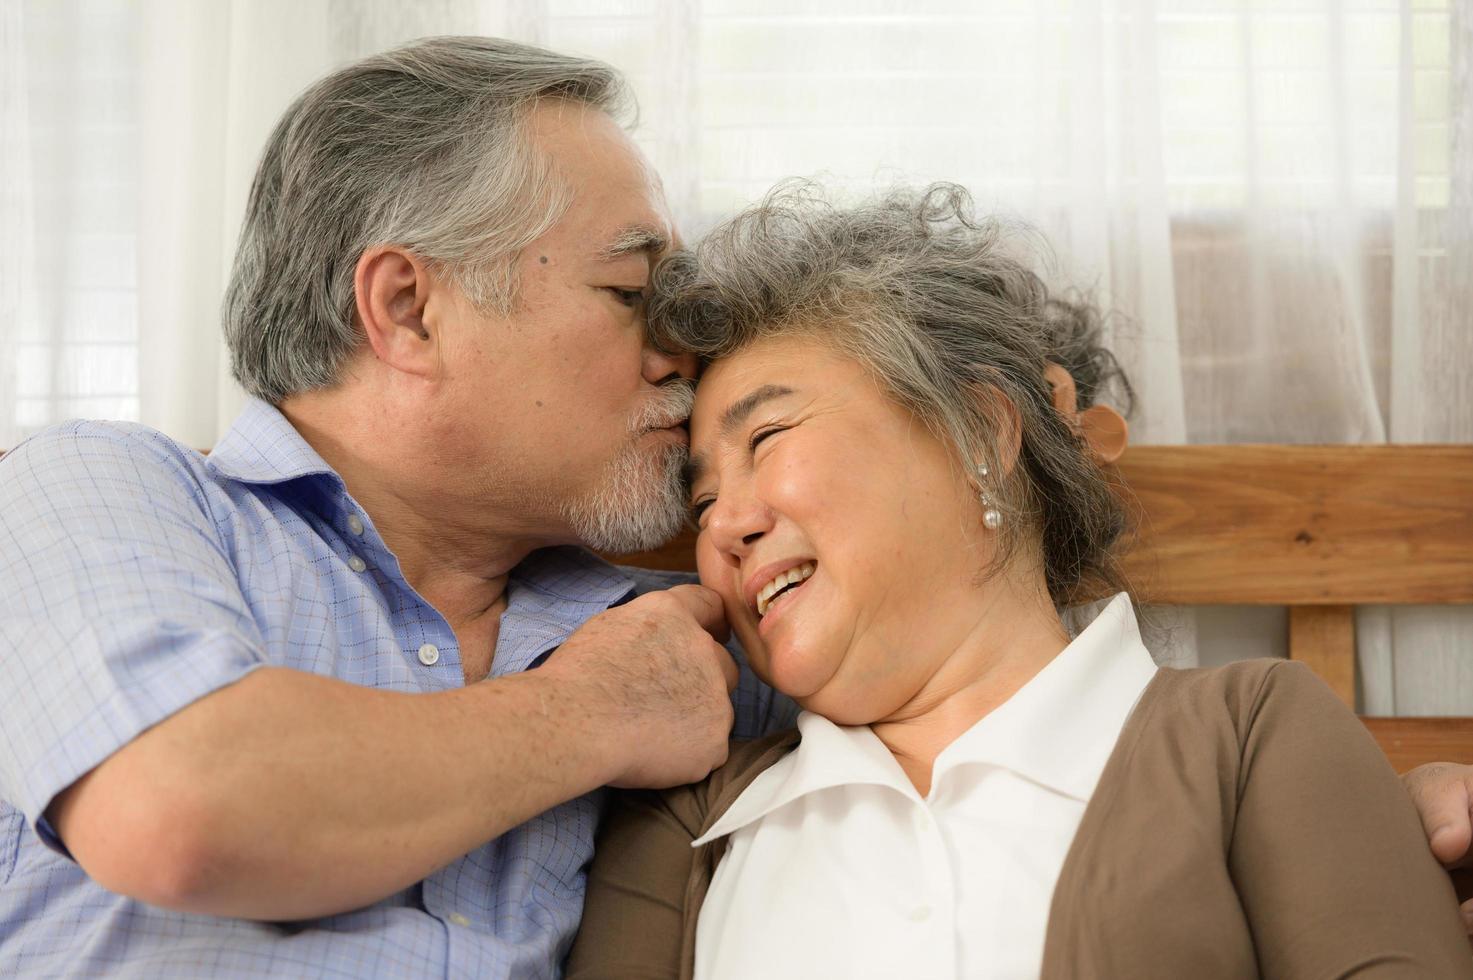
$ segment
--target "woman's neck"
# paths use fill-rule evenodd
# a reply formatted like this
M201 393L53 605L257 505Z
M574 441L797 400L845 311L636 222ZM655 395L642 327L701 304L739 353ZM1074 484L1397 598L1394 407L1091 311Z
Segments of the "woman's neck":
M892 714L871 724L871 729L885 743L922 797L929 793L935 760L946 747L1021 689L1069 644L1069 637L1042 585L1008 583L1003 576L989 584L972 627L915 695Z

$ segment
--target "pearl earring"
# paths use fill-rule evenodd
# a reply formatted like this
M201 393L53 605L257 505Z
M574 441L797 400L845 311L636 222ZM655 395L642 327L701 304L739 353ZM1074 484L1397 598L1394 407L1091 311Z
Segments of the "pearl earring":
M994 506L992 498L984 487L980 493L980 501L984 507L983 524L988 530L997 530L1001 525L1003 520L1001 512ZM979 464L976 468L976 473L979 481L985 480L990 471L986 464Z

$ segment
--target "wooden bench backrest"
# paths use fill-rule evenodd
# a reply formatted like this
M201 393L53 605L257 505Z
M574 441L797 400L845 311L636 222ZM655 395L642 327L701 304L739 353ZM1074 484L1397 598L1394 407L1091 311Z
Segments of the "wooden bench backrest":
M1137 530L1123 560L1137 597L1150 604L1289 606L1289 655L1310 665L1350 707L1356 706L1355 606L1365 604L1473 604L1473 446L1232 446L1132 447L1118 463L1117 486L1135 513ZM1365 718L1398 772L1432 760L1473 761L1473 718ZM651 568L693 569L693 537L688 533L660 550L619 559Z

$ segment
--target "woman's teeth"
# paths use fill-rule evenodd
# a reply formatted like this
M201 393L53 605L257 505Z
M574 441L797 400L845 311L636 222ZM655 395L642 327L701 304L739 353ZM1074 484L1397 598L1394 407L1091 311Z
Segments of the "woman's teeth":
M756 607L759 618L766 615L768 608L779 593L791 585L802 582L814 574L816 567L815 562L807 562L778 575L759 591Z

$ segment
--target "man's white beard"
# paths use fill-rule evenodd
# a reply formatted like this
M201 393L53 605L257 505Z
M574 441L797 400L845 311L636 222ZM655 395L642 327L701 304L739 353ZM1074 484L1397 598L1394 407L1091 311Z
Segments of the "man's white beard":
M668 385L658 398L648 403L631 425L633 440L620 452L592 492L565 505L564 517L585 546L608 553L623 554L651 549L665 543L683 528L688 513L682 471L689 454L684 446L661 441L657 448L643 443L642 435L652 429L667 427L688 418L693 398L693 384Z
M603 552L619 554L641 551L659 546L674 536L684 525L686 514L682 475L687 453L683 445L661 444L658 451L635 444L627 447L611 464L604 478L592 493L568 505L566 516L574 531L587 546Z

